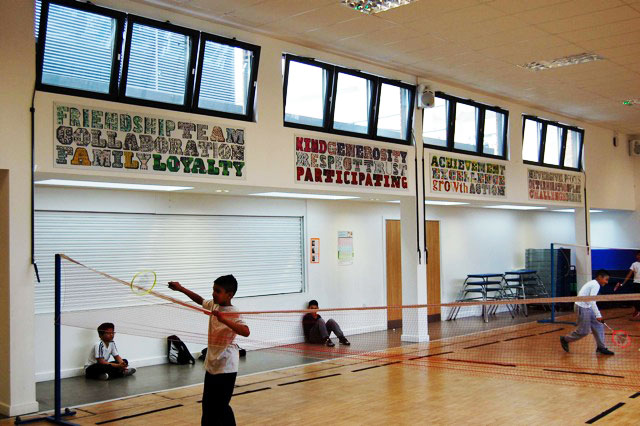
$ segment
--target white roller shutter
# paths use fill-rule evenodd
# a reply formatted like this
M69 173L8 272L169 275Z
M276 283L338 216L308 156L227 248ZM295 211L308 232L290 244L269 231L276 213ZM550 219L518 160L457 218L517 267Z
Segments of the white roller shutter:
M135 273L142 270L154 270L158 277L157 290L176 296L174 292L165 289L168 280L176 280L205 297L210 297L213 280L221 275L232 273L240 283L236 297L302 292L304 280L303 222L302 217L212 216L37 211L35 217L35 254L42 282L36 283L35 302L36 313L53 312L54 253L63 253L91 267L129 282ZM65 299L64 310L78 310L122 305L121 291L91 284L91 274L81 274L75 269L63 277L65 284ZM150 298L141 298L134 295L126 300L126 305L147 304Z

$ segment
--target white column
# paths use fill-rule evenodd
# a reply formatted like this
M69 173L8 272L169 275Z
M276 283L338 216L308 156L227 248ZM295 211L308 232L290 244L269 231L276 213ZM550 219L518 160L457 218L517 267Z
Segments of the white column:
M401 204L402 261L402 305L426 305L427 299L426 266L425 262L423 238L425 222L422 195L422 182L421 161L422 149L418 149L418 191L420 203L416 210L416 198L410 198L402 199ZM427 318L427 308L414 309L403 309L403 330L401 338L403 341L422 342L429 340ZM411 176L414 183L416 177Z
M590 207L587 189L587 199L583 201L583 206L575 209L575 227L576 245L585 245L591 241L590 230ZM587 281L591 279L592 274L591 251L583 249L576 249L576 268L578 289Z
M0 353L0 414L11 416L38 411L35 390L34 315L34 273L30 263L30 212L31 128L29 111L35 79L35 44L33 28L34 14L34 1L25 1L0 0L0 50L5 53L0 65L0 124L0 198L4 204L0 210ZM51 357L53 353L37 355Z

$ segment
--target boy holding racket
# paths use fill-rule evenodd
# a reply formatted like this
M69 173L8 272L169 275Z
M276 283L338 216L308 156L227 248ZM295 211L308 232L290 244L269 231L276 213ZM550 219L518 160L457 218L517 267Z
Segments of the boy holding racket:
M619 283L615 286L614 291L617 291L624 286L627 282L633 278L632 284L633 284L629 292L627 293L640 293L640 250L636 254L636 262L632 263L626 276L623 282ZM640 321L640 302L635 301L633 302L634 312L630 320L633 321Z
M202 403L201 426L222 425L235 425L235 418L230 403L238 370L239 358L239 348L234 342L236 334L246 337L250 334L249 327L245 324L237 313L237 308L231 305L231 300L237 290L237 282L233 275L219 276L214 282L213 291L213 298L207 300L182 286L179 282L169 282L169 289L181 292L205 309L210 310L208 346L205 364L206 369Z
M579 340L586 336L591 331L596 341L597 347L596 352L605 355L615 355L605 346L603 319L595 301L585 302L578 301L574 303L578 313L578 321L577 328L571 334L560 337L561 346L567 352L569 352L569 343ZM609 273L604 270L599 270L596 274L596 278L583 285L578 294L579 297L592 296L596 296L601 288L609 283Z

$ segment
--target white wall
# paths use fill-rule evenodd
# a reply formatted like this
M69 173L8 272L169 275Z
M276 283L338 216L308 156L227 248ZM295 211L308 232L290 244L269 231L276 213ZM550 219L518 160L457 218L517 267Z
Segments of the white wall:
M2 1L0 19L0 50L6 54L0 65L0 127L4 130L0 142L0 170L3 170L2 195L5 205L0 214L0 226L4 237L1 244L3 261L0 265L0 391L0 414L11 416L37 410L38 404L35 398L33 337L33 269L30 264L30 175L31 167L30 112L31 98L35 77L35 45L33 37L33 3L28 1L14 2Z
M500 273L525 267L525 249L530 248L548 248L551 242L560 242L571 243L575 240L572 214L561 213L499 210L462 207L445 207L427 206L427 220L440 220L441 280L441 303L451 302L455 300L467 274Z
M305 291L301 293L235 299L234 303L241 311L287 310L305 309L309 299L317 299L322 307L330 308L343 307L379 306L386 304L385 280L384 218L399 218L398 205L383 203L328 201L280 200L259 198L185 194L143 193L126 191L38 188L35 207L40 210L92 211L154 213L230 215L267 215L304 216L306 231L305 248L308 252L309 238L320 238L320 264L309 264L306 257L307 279ZM80 375L91 344L97 339L96 324L85 324L86 329L63 327L63 376ZM254 321L255 328L248 340L239 339L239 343L244 346L290 343L300 341L302 337L298 314L278 316L279 321L266 327L259 321ZM118 335L118 346L133 364L139 366L161 363L166 360L166 342L162 340ZM346 334L383 329L386 325L385 312L377 311L363 316L353 312L337 317ZM52 315L36 315L35 353L48 353L53 345ZM342 266L337 263L337 231L353 231L355 260L352 265ZM53 358L44 357L37 360L37 380L50 380L53 376ZM195 344L189 346L196 352L204 346Z

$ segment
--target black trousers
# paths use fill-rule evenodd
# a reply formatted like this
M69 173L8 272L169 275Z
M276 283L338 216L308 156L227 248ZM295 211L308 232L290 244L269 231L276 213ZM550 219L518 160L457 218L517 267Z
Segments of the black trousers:
M85 372L85 376L90 379L97 379L100 375L104 373L108 373L111 378L124 377L124 372L120 369L110 364L105 365L98 363L86 367ZM128 361L124 358L123 361L128 366Z
M235 419L233 411L230 405L230 402L234 389L237 373L233 373L217 374L213 375L207 372L205 378L202 402L202 413L201 426L235 426Z

